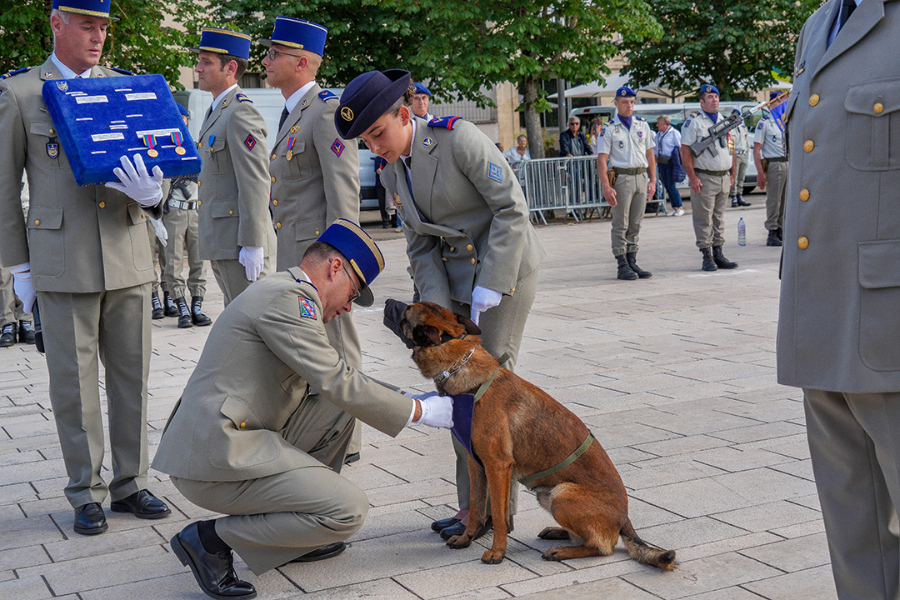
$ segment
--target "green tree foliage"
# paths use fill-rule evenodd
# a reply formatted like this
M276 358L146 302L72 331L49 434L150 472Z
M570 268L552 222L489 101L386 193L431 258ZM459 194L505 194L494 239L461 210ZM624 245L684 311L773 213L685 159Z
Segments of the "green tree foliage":
M643 86L659 81L664 88L683 93L695 91L701 83L712 83L717 86L723 99L731 99L741 91L754 91L771 86L774 82L770 72L776 68L785 73L792 73L796 41L803 23L818 5L819 0L758 0L754 2L675 0L648 0L664 32L658 41L642 42L628 39L624 45L629 64L623 72L629 74L633 84Z
M179 67L192 65L195 57L185 50L188 35L176 25L163 25L166 15L174 15L177 24L189 24L195 21L202 7L193 0L170 0L162 2L147 2L143 0L112 0L111 15L120 19L111 23L103 54L102 64L127 69L138 74L161 73L171 85L177 86ZM0 12L0 73L26 66L36 66L42 64L53 50L53 38L49 23L49 17L52 4L51 0L14 0Z

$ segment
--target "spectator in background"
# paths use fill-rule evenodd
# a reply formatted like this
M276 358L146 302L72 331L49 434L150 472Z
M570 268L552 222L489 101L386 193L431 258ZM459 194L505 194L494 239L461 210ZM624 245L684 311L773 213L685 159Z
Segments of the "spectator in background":
M511 149L504 153L504 157L508 160L510 164L516 165L514 164L527 160L531 160L530 150L527 147L527 136L523 135L519 135L517 139L516 147Z
M415 83L415 94L414 94L411 108L415 115L427 121L433 120L434 116L428 111L430 103L430 98L432 95L429 89L421 83Z
M657 132L654 151L657 157L657 163L661 182L666 191L672 210L669 216L682 216L684 212L682 199L676 185L675 171L676 163L680 163L681 134L676 128L672 127L670 117L666 115L660 115L657 119Z
M578 117L572 117L569 121L569 126L567 130L561 134L559 139L560 147L560 155L566 157L593 155L592 151L584 133L580 132L580 127L581 123Z
M589 141L592 154L597 154L600 135L601 133L603 124L601 118L594 118L591 122L591 129L589 137Z
M750 206L750 203L744 201L742 195L747 167L749 163L749 158L751 147L748 130L745 123L741 122L739 126L733 130L732 136L734 140L734 149L736 165L735 170L735 179L730 191L731 203L731 207L746 206ZM736 108L732 110L732 114L741 115L741 110Z
M384 158L376 156L374 161L375 179L376 194L378 201L382 222L383 229L398 227L397 223L396 206L392 199L388 202L386 191L381 181L381 175L387 162Z

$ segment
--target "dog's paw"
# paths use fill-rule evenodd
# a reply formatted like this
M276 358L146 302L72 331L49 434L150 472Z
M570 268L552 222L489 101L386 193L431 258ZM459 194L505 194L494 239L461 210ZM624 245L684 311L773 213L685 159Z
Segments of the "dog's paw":
M465 534L461 534L463 535L454 536L448 539L447 544L450 548L455 549L461 549L469 547L473 538Z
M490 549L484 553L481 559L483 563L488 564L500 564L503 560L505 555L505 551L496 550Z
M549 561L560 561L564 559L559 556L559 547L555 547L548 550L542 554L542 559Z
M570 539L570 534L566 529L557 527L547 527L538 534L539 539L559 540Z

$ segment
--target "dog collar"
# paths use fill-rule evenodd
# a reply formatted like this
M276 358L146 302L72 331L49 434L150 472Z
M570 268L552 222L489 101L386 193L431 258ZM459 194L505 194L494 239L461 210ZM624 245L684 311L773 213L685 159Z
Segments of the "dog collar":
M436 384L440 384L446 381L451 376L460 370L468 361L474 353L474 348L472 348L462 357L453 364L449 369L444 371L433 378Z

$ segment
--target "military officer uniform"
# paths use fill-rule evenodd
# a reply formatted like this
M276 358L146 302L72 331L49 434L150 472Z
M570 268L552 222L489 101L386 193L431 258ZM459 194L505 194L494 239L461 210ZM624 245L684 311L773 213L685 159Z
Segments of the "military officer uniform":
M784 217L784 197L787 180L788 166L784 133L784 126L779 116L775 115L769 115L760 120L755 131L754 144L760 144L761 148L762 167L767 179L766 198L767 217L765 226L769 234L767 245L772 246L781 246Z
M125 194L103 186L78 186L42 96L43 83L76 75L53 55L43 65L0 80L0 217L0 264L8 267L30 265L31 282L40 308L49 377L49 393L67 475L66 498L76 510L76 528L79 508L101 503L109 493L115 504L146 488L148 463L146 419L150 353L150 282L154 280L145 210ZM105 365L112 475L108 485L101 476L104 445L97 356ZM76 14L89 9L91 16L108 17L108 6L97 1L62 10ZM26 226L19 194L23 167L27 173L30 190L30 207ZM122 74L117 70L96 66L78 76L113 77ZM102 533L107 527L100 508L88 533ZM161 510L156 516L165 516L170 511L158 500Z
M154 268L154 278L151 284L151 313L153 319L158 319L163 317L163 308L162 303L159 298L158 289L163 289L164 295L168 295L168 288L164 280L163 274L166 261L166 246L163 241L159 239L152 219L146 219L150 244L150 253L153 258ZM165 180L163 184L163 193L165 197L168 192L169 186L169 180ZM158 273L156 269L156 263L159 267Z
M164 273L165 287L174 298L186 298L186 290L190 292L192 323L196 325L209 325L212 321L207 317L201 320L200 306L206 291L206 281L204 271L204 262L200 257L198 200L199 184L191 178L184 177L174 181L171 193L166 204L167 209L162 218L168 235L168 240ZM186 252L188 263L188 277L186 281L183 275L184 258Z
M900 496L898 432L900 422L900 286L896 268L900 263L900 63L880 59L900 53L900 1L864 0L857 6L852 2L828 1L806 21L798 39L792 93L785 114L789 145L790 166L785 201L785 236L777 347L778 382L803 389L810 454L824 520L838 597L843 599L900 597L900 546L896 527Z
M732 132L732 138L734 147L735 169L735 178L729 194L732 207L745 206L750 206L750 203L744 201L742 196L746 173L752 151L752 145L750 141L749 132L745 123L741 122ZM736 108L731 113L740 115L741 111Z
M24 312L22 302L15 295L13 285L13 276L7 268L0 268L0 347L8 347L14 345L17 340L24 343L34 344L34 331L30 316Z

